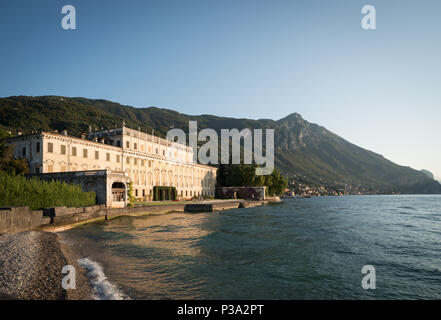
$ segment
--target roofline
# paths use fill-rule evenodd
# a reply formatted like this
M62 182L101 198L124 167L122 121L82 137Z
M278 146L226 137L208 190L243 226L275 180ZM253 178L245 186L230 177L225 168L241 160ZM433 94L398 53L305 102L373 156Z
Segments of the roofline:
M16 137L5 138L4 141L14 141L19 139L32 137L35 136L40 136L49 135L58 136L62 137L75 139L80 141L83 142L95 144L100 146L104 146L116 149L123 151L126 150L122 147L119 147L111 145L109 145L98 142L69 135L65 135L60 133L42 131L40 132L31 134L15 136ZM210 169L217 169L217 167L213 166L196 163L181 163L184 165L191 165L203 168ZM169 161L171 160L165 159L163 160L165 161ZM134 151L138 153L140 152L138 151Z

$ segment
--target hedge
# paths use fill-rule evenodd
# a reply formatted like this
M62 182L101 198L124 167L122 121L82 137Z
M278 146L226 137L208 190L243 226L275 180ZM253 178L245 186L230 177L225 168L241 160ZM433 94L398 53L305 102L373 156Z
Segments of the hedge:
M83 192L80 186L76 185L71 185L63 182L53 181L44 181L34 177L29 179L19 175L10 175L4 172L0 172L0 206L28 206L32 209L40 209L48 207L66 206L67 207L77 207L94 205L96 202L96 196L95 192Z
M161 186L154 186L153 191L153 200L156 201L173 200L173 201L177 199L177 191L175 187Z

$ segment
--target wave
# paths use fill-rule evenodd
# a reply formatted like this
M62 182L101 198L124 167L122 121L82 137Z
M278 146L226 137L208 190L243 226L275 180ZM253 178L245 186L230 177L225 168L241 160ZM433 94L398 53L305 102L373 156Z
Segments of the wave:
M87 271L86 276L91 280L95 300L122 300L129 298L121 292L116 286L109 282L105 274L104 275L103 267L97 262L86 257L85 258L79 259L78 262Z
M417 209L413 207L407 206L400 206L396 208L401 209L406 209L416 211Z

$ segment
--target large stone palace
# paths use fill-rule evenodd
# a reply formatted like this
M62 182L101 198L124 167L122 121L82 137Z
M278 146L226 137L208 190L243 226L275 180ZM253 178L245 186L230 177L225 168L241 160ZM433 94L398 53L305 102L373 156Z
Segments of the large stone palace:
M171 142L165 139L136 130L123 126L119 128L89 132L79 137L69 136L67 132L42 132L26 135L18 135L5 141L14 148L14 157L28 160L31 175L37 175L42 178L50 178L78 183L80 177L107 176L106 194L97 195L97 199L105 199L98 202L105 203L109 207L121 206L127 202L127 184L130 180L133 184L133 194L138 200L149 201L153 199L153 187L158 186L171 186L176 187L178 198L183 199L199 196L214 196L216 177L216 168L195 163L193 159L193 150L188 146ZM104 188L88 187L80 182L85 190L101 190ZM87 182L93 186L93 182Z

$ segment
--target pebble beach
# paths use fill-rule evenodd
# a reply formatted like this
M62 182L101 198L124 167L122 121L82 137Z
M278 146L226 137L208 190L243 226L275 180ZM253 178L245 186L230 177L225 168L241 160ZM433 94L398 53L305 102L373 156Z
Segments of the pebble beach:
M78 263L79 258L69 245L61 242L58 235L54 233L39 231L28 231L12 234L6 234L0 235L0 299L39 300L87 300L92 298L90 285L85 275L84 270ZM67 275L62 273L62 268L66 265L71 265L75 267L76 273L76 289L72 290L66 290L62 288L62 279Z

